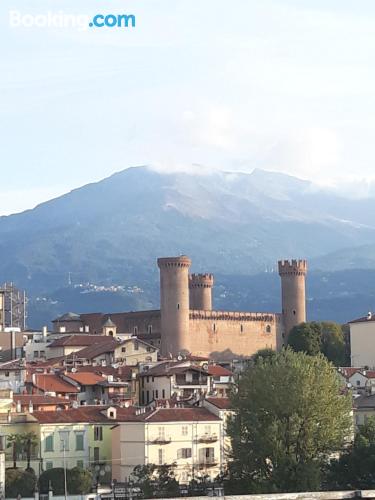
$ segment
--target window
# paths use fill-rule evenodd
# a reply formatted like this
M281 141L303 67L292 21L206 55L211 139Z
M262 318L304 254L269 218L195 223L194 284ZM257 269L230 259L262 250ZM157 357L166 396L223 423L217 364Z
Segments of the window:
M180 304L178 302L177 306L177 310L181 309L180 308Z
M6 377L9 377L10 376L10 372L8 371L6 371L5 374Z
M162 389L162 399L165 399L165 389Z
M102 441L103 439L103 428L100 426L94 426L94 440L97 441Z
M158 399L159 397L159 391L157 390L155 390L155 398Z
M192 454L192 452L191 448L182 448L178 450L177 454L177 458L180 459L184 459L191 458Z
M147 405L150 401L150 392L148 389L146 392L146 403Z
M242 323L240 326L240 333L243 333L244 329Z
M46 351L42 350L40 352L40 357L45 357L45 352Z
M54 437L53 435L49 435L45 437L45 452L53 452L54 450Z
M68 451L69 449L69 431L59 431L60 439L60 451Z
M121 350L122 353L125 353L126 351L126 347L122 347Z
M188 426L182 426L182 434L183 436L187 436L188 434Z
M99 447L94 447L94 462L99 462L100 456L100 451Z
M76 433L76 451L83 451L84 449L84 434L82 433Z
M152 376L152 382L154 382L154 376Z
M108 333L108 335L113 337L114 335L114 333L111 329Z
M158 431L159 439L165 439L165 428L163 427L158 427Z
M266 333L271 333L271 327L272 326L268 325L266 327Z
M146 379L147 383L149 383L149 377L148 375Z
M135 341L134 344L134 350L137 351L139 350L139 345L138 341Z
M159 465L163 465L165 462L165 453L163 449L159 449L158 452L158 463Z
M151 334L152 334L152 325L148 325L148 333Z
M36 358L40 357L39 356L39 351L34 351L33 353L33 357Z
M213 327L213 331L216 332L216 325L214 322Z
M146 378L142 377L142 388L144 388L144 383L145 379Z
M135 325L133 331L135 336L136 335L138 334L138 327L136 326Z
M358 386L360 386L360 382L358 379L356 382L357 387Z
M211 433L211 427L210 425L206 425L204 428L204 433L208 435L212 434Z
M54 462L48 461L46 463L46 470L49 470L53 468L53 463Z
M210 447L208 448L203 448L199 450L199 462L203 464L208 463L213 463L214 461L214 448Z
M84 464L83 460L78 460L76 464L77 464L77 468L83 469L84 465Z

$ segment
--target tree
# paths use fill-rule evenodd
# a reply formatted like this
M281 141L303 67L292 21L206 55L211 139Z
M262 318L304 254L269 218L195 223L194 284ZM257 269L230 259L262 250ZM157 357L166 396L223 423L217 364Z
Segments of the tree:
M33 450L38 443L39 442L37 436L35 432L31 431L32 432L26 432L20 435L22 449L25 451L27 459L27 470L31 470L30 462L31 464L31 458Z
M34 473L29 471L25 471L20 469L7 469L5 476L5 490L6 498L17 498L18 494L22 497L33 497L35 489L36 483L36 478Z
M17 461L19 453L22 451L23 443L23 441L22 434L11 434L7 436L7 448L12 447L12 451L13 467L15 470L17 467Z
M261 359L270 358L271 361L276 355L276 351L270 348L265 348L257 351L253 357L253 363L255 364Z
M68 476L67 487L68 493L74 495L85 494L90 492L92 487L92 476L89 470L76 467L67 470L67 478ZM50 483L51 484L54 495L57 496L64 494L64 468L53 468L43 472L39 478L39 491L44 494L48 493Z
M154 464L149 464L147 465L137 465L134 469L130 479L141 489L143 498L160 498L179 497L179 485L174 475L174 465L164 465L158 466Z
M288 345L296 352L304 352L312 356L319 354L321 349L321 327L319 323L315 322L311 322L309 323L302 323L299 325L294 327L291 331L288 338Z
M370 417L365 424L359 427L353 445L342 454L339 459L330 462L326 472L325 488L330 489L375 489L375 417Z
M342 326L333 322L311 322L298 325L292 329L288 338L288 344L295 352L305 352L310 355L316 355L320 352L326 356L328 360L332 362L337 366L342 366L347 364L346 345Z
M277 353L275 357L259 360L254 366L247 369L238 383L237 392L232 394L232 406L236 414L228 421L228 430L232 444L232 459L229 464L229 474L226 484L227 493L263 493L317 490L320 485L320 471L323 463L332 452L341 449L351 430L351 396L340 394L340 382L335 369L322 355L310 356L302 352L295 353L290 348Z

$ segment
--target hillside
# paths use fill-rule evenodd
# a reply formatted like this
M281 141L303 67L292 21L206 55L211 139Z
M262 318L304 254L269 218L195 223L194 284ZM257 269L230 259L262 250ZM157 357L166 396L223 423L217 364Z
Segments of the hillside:
M0 281L10 280L27 289L31 297L30 323L38 326L56 312L84 307L86 310L120 308L137 309L157 303L157 256L186 253L193 258L193 271L210 271L223 276L250 276L275 268L276 259L295 256L310 258L312 270L375 269L374 249L375 245L375 198L349 200L319 189L311 183L282 174L255 170L252 174L230 173L202 169L201 175L183 173L163 174L146 167L138 167L122 171L100 182L88 185L22 213L0 218ZM235 301L228 299L219 305L234 309ZM357 267L355 247L361 247ZM122 289L111 290L111 285L119 285ZM138 287L142 291L134 291L131 287Z

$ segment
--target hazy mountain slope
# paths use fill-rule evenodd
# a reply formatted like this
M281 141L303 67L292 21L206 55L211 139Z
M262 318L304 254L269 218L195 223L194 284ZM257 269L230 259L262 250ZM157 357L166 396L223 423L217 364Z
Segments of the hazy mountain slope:
M46 295L51 298L55 291L65 287L70 273L72 283L140 285L146 290L158 281L156 258L162 255L188 254L193 260L193 270L236 275L249 275L275 267L276 260L281 257L298 257L317 258L311 264L319 269L328 258L319 259L322 255L330 254L333 263L335 253L349 247L363 246L362 264L375 269L372 250L375 245L375 198L360 200L348 200L318 189L309 182L281 174L256 170L251 174L227 173L202 169L201 176L182 173L162 174L145 167L127 169L97 183L85 186L23 213L0 218L0 281L10 280L27 289L33 298ZM125 301L127 306L137 308L155 300L145 295L135 302L130 295Z

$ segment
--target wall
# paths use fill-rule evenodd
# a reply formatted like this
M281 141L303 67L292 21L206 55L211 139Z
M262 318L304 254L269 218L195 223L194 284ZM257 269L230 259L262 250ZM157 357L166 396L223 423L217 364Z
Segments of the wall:
M147 457L145 451L145 427L143 422L135 423L121 423L112 430L112 478L118 481L124 481L129 477L135 466L144 464Z
M371 368L375 368L375 321L366 321L368 322L352 323L350 325L350 334L351 356L351 366L356 367L362 367L367 366Z
M243 356L251 356L260 349L265 348L279 349L282 344L282 336L283 328L281 315L271 314L229 312L211 311L190 311L189 334L189 351L200 356L209 356L215 359L225 360ZM269 327L271 332L266 332Z

